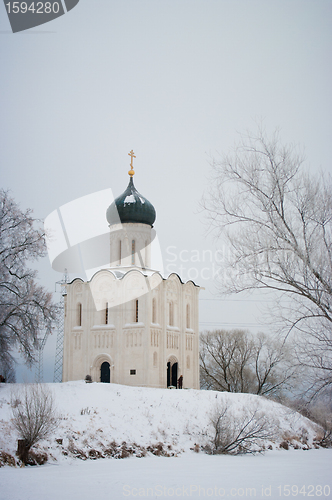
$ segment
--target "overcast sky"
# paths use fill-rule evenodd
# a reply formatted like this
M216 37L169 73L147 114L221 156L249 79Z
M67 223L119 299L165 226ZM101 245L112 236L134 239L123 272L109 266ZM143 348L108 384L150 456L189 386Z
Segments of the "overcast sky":
M219 245L206 232L206 225L198 204L202 195L210 190L210 158L229 150L238 139L238 133L255 129L255 121L263 120L269 133L280 126L282 141L303 145L310 169L331 171L331 121L332 1L228 0L80 0L79 4L67 14L49 23L24 32L12 34L4 5L0 4L1 81L0 103L1 117L0 153L2 173L2 187L9 189L22 208L32 208L36 217L43 219L56 208L79 197L110 187L116 196L123 192L128 182L129 150L135 151L135 184L138 190L154 204L157 212L156 228L163 252L165 270L180 272L185 279L197 277L196 282L207 289L201 293L200 317L202 330L214 326L259 328L260 314L259 303L247 298L218 300L212 279L215 262L208 252L214 253ZM52 270L45 258L38 266L41 282L51 290L61 275ZM49 340L45 353L45 381L53 379L55 337ZM193 251L200 262L191 262Z

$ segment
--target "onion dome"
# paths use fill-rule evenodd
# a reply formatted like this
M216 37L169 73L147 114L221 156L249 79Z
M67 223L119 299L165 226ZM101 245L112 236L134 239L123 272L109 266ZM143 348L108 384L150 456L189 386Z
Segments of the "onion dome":
M140 223L149 225L152 227L156 217L156 213L152 204L137 191L134 185L133 178L134 172L132 163L134 155L132 150L129 154L132 158L131 163L131 170L129 171L130 179L127 189L118 197L114 201L108 208L106 213L106 217L109 224L112 225L119 223Z

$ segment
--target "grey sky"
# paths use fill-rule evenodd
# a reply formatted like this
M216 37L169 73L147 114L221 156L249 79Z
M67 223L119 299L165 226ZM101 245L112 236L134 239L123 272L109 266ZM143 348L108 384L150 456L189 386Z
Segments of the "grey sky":
M229 150L238 137L237 132L255 128L255 120L263 119L269 132L279 125L283 141L303 144L310 168L331 171L330 150L332 122L331 89L332 1L172 0L81 0L72 11L52 22L25 32L11 34L4 4L0 4L1 84L0 102L1 122L0 154L2 171L2 186L10 189L22 208L31 207L37 217L44 218L61 205L84 195L110 187L115 195L122 193L128 184L129 150L135 150L135 184L138 190L154 204L157 212L156 228L163 251L166 266L172 258L168 246L177 255L176 266L183 265L185 278L190 268L213 267L205 253L206 263L181 262L180 251L196 249L202 261L204 250L216 250L213 240L205 235L204 219L199 210L199 199L208 190L210 173L209 158ZM202 329L208 326L208 322L257 326L256 304L252 302L224 302L201 300ZM42 282L51 290L61 276L53 271L46 259L38 265ZM46 351L45 379L52 380L52 339ZM195 280L207 289L200 297L211 298L212 282L200 276ZM181 255L186 259L192 255L188 252Z

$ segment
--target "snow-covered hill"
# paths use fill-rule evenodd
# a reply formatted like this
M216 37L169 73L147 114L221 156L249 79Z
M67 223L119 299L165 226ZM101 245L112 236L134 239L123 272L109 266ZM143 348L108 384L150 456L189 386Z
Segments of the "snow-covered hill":
M171 456L187 453L193 453L194 448L201 449L211 443L214 435L213 427L211 423L217 410L228 408L228 414L234 422L242 422L245 415L254 414L267 417L273 435L256 443L256 449L280 448L280 443L288 442L290 447L307 449L314 446L321 433L320 427L297 413L279 404L255 395L222 393L212 391L172 390L131 387L113 384L87 384L82 381L59 384L46 384L53 393L58 413L61 417L59 426L52 436L38 445L39 450L47 451L49 461L66 462L79 458L83 459L109 456L124 457L130 455L142 456L150 453ZM11 385L1 384L0 389L0 449L14 455L16 449L17 435L11 424L10 390L19 388L19 384Z

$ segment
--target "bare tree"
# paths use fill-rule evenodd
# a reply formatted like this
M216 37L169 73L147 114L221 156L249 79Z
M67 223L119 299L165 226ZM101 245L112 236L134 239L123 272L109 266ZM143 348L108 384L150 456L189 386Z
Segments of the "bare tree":
M27 263L45 255L46 248L43 230L34 227L37 221L31 217L31 210L21 211L17 204L9 196L7 192L0 190L0 322L0 361L6 364L10 363L12 359L12 351L18 347L28 363L33 362L39 337L42 329L51 332L52 322L56 319L57 307L53 304L51 294L36 283L37 272L28 268Z
M58 420L56 413L53 397L51 392L46 386L39 384L25 384L22 389L13 391L11 401L13 425L18 432L21 438L19 442L18 451L19 458L25 463L29 460L29 449L38 442L51 434L57 426Z
M297 398L285 402L289 407L295 409L295 410L316 423L321 426L322 434L319 443L321 446L332 447L332 388L328 387L317 394L309 400L301 395Z
M255 336L246 331L240 330L217 330L205 332L201 336L200 360L201 374L201 388L231 392L253 393L268 396L279 396L284 389L290 390L296 379L297 370L292 362L289 350L285 343L268 337L262 334Z
M280 313L289 331L296 331L304 341L299 353L302 362L315 369L317 381L320 377L320 387L331 383L332 318L332 185L330 177L319 174L313 177L303 170L303 158L292 145L282 146L277 133L269 141L260 129L255 136L249 135L243 139L232 155L226 155L212 164L216 175L214 189L205 203L211 221L228 244L231 252L225 262L224 275L228 277L222 283L223 290L230 293L259 289L279 292L278 297L288 297L287 304ZM310 352L305 348L309 336L311 340Z
M272 439L275 435L275 424L265 416L263 412L256 407L250 407L235 415L231 414L229 407L226 403L219 403L214 410L211 416L210 421L213 431L212 445L205 450L213 454L232 454L249 453L257 450L257 446L261 440Z
M322 391L319 395L314 401L310 401L310 404L306 406L308 413L307 417L319 424L323 428L323 433L322 438L320 442L321 445L327 447L332 447L332 389L328 388L326 391Z
M252 383L252 372L249 368L249 361L252 357L254 347L253 342L249 337L245 331L239 330L225 331L227 330L217 330L203 333L200 338L201 343L200 354L202 381L202 386L209 389L231 392L250 392L249 388Z

